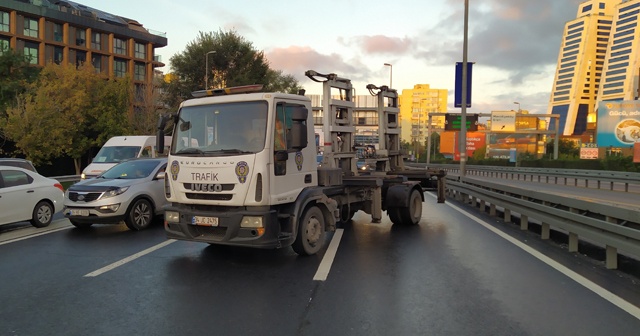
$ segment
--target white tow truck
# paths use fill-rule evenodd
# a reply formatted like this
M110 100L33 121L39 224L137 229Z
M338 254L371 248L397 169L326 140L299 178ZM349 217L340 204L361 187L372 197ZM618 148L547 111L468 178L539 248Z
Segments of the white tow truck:
M311 100L303 94L263 93L259 85L197 91L193 93L194 99L184 101L176 114L161 117L158 125L157 148L164 148L164 132L168 121L173 120L173 133L165 179L165 194L171 203L165 212L165 229L168 238L208 243L261 248L279 248L291 246L296 253L307 256L317 253L324 246L326 232L335 230L338 224L350 220L357 210L361 210L371 215L373 222L380 222L385 209L394 225L415 225L421 220L424 197L422 185L437 184L439 204L444 202L444 171L405 170L400 150L400 138L398 96L396 91L387 87L366 86L371 93L378 96L379 130L380 143L373 172L361 177L356 165L353 89L351 81L333 74L322 74L309 70L305 74L314 81L323 82L323 163L318 167Z

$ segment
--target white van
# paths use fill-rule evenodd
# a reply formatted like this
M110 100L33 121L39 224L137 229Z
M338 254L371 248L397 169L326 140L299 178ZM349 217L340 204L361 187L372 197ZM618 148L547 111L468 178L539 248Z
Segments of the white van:
M156 136L116 136L108 140L103 146L88 166L82 172L81 179L93 178L122 161L134 158L145 157L157 157L157 152L155 147L156 143ZM166 156L168 152L168 147L171 142L171 137L166 135L165 140L166 148L161 156Z

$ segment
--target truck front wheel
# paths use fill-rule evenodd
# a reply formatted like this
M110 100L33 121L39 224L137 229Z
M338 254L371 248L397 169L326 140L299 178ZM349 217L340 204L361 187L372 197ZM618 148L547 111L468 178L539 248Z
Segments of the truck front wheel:
M296 239L292 246L293 250L300 255L311 255L315 254L323 247L326 235L324 219L322 211L317 206L313 206L306 209L298 225L298 229Z

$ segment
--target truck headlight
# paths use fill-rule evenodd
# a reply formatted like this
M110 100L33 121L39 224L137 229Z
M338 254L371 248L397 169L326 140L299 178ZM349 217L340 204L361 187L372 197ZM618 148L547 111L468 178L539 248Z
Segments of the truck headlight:
M179 212L173 211L165 211L165 221L168 222L175 223L179 223L179 219L180 215Z
M261 216L243 216L241 223L241 227L248 228L262 228L263 226L263 217Z
M81 177L81 181L82 180L86 179L86 174L83 172L80 177Z

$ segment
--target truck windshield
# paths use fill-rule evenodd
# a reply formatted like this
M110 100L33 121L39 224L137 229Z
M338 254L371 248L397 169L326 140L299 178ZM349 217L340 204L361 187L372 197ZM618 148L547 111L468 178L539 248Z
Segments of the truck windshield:
M116 163L137 157L140 151L141 147L139 146L111 146L107 147L102 147L95 157L93 162L102 163Z
M264 150L268 108L267 101L250 101L246 102L225 103L183 107L180 111L178 122L175 128L170 154L200 156L225 156L260 152Z

